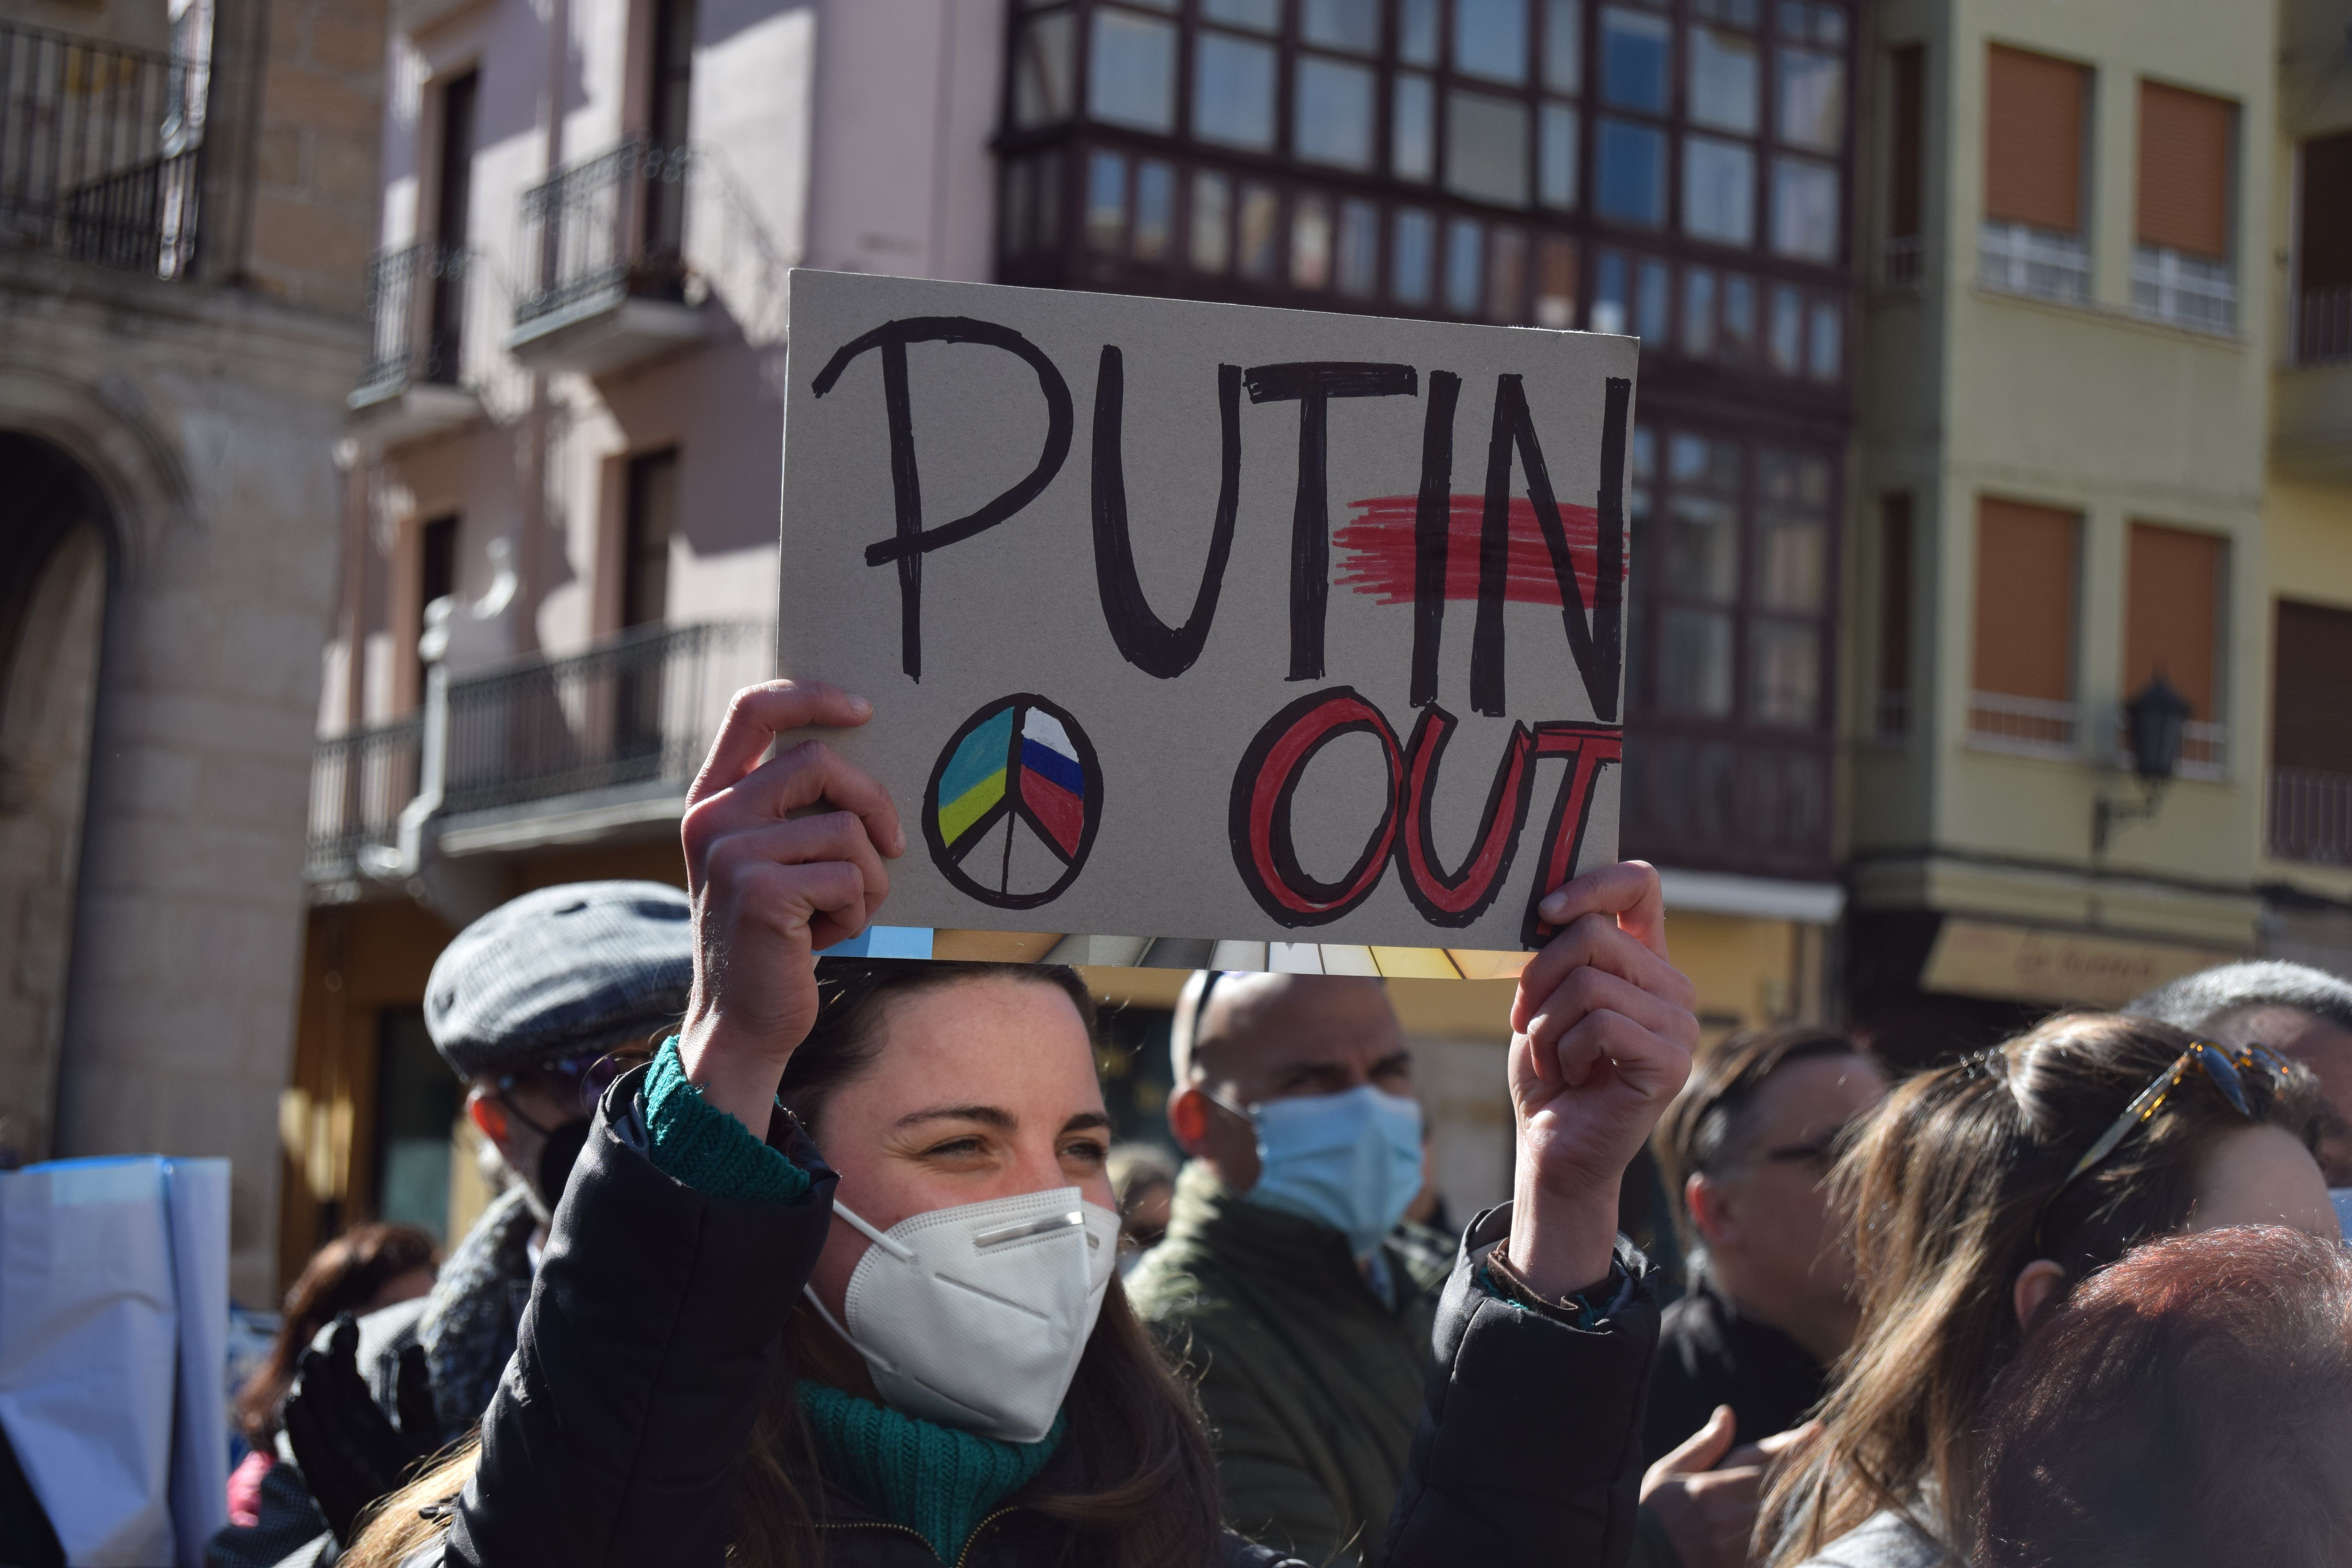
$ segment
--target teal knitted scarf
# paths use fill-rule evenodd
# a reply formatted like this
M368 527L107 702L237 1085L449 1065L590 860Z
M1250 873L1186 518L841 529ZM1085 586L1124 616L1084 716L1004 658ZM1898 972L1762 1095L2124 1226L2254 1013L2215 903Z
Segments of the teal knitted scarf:
M1058 1414L1047 1436L1032 1445L1003 1442L917 1417L811 1380L797 1384L798 1400L821 1449L850 1490L892 1522L916 1531L942 1563L953 1563L982 1518L1001 1501L1032 1479L1052 1457L1064 1435L1066 1420Z

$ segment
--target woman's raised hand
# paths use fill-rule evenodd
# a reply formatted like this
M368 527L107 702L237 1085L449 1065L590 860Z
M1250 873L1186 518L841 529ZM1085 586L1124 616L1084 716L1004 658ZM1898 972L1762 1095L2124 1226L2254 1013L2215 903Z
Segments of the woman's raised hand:
M1539 1291L1555 1298L1592 1286L1609 1275L1622 1175L1686 1078L1698 1037L1692 984L1667 961L1662 889L1656 870L1643 862L1624 862L1586 873L1545 898L1538 912L1559 931L1523 971L1514 1005L1508 1077L1517 1123L1518 1160L1507 1254L1515 1269Z
M762 1136L784 1065L814 1024L817 1008L814 952L862 931L888 893L885 858L896 858L908 847L893 802L880 784L817 741L803 742L763 763L760 760L775 735L808 726L848 728L865 723L872 704L823 682L779 680L739 691L687 799L682 832L698 941L693 993L680 1040L681 1063L708 1100Z

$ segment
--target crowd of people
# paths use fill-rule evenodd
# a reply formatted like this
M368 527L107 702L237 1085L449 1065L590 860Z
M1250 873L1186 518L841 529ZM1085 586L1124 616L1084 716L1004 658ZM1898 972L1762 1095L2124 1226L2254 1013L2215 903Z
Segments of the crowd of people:
M1555 893L1508 1021L1516 1157L1512 1201L1451 1225L1434 1187L1406 1036L1377 980L1197 973L1174 1011L1167 1131L1181 1160L1112 1139L1093 1060L1093 998L1067 969L814 958L867 923L906 838L884 792L821 746L765 757L772 735L868 711L828 687L779 683L740 698L688 803L688 892L637 882L550 888L494 910L452 942L428 982L427 1026L512 1184L441 1265L392 1226L355 1232L322 1253L296 1286L278 1351L239 1406L253 1454L212 1561L226 1568L421 1568L553 1563L1355 1565L1551 1563L1598 1568L2019 1568L2173 1563L2303 1568L2352 1561L2352 1271L2330 1187L2352 1187L2352 984L2289 963L2238 963L2166 987L2117 1014L2065 1013L1976 1055L1896 1082L1864 1044L1832 1030L1785 1026L1701 1045L1689 983L1671 966L1656 874L1634 863L1588 873ZM1654 1186L1669 1200L1659 1267L1621 1234L1621 1209Z

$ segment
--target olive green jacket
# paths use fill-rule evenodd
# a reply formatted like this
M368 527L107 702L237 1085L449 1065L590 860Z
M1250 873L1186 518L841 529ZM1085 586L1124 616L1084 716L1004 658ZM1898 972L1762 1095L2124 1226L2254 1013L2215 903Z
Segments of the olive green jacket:
M1194 1378L1214 1443L1226 1521L1236 1532L1307 1560L1374 1568L1425 1395L1436 1300L1454 1260L1452 1239L1408 1221L1378 1254L1394 1300L1383 1300L1359 1268L1341 1232L1307 1219L1245 1203L1197 1162L1180 1173L1166 1239L1145 1257L1126 1283L1132 1303Z

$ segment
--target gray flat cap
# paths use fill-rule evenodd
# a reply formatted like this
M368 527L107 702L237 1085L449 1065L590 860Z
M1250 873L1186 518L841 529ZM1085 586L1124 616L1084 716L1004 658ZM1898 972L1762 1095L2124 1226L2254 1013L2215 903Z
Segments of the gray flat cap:
M541 1062L603 1050L643 1037L684 1015L693 977L691 908L682 890L655 882L614 880L567 884L537 890L508 902L465 928L437 958L427 983L424 1022L436 1047L457 1074L467 1079L520 1070Z

